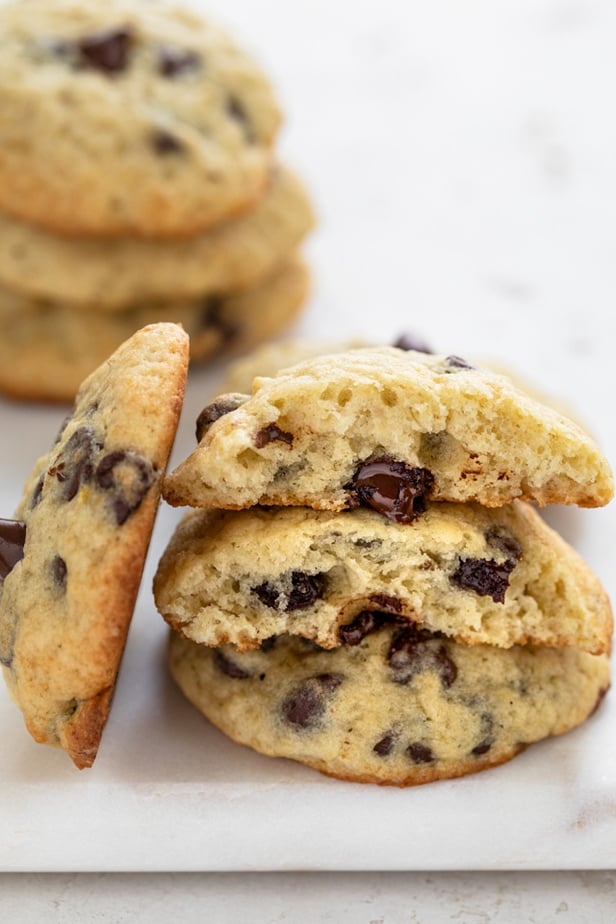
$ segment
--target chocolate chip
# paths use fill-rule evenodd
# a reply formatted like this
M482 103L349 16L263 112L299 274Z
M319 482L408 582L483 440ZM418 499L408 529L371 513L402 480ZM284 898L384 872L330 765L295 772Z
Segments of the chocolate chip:
M310 606L317 599L322 596L325 585L325 574L315 574L311 575L300 571L294 571L281 577L280 587L276 587L269 582L265 582L252 588L252 592L268 607L286 612Z
M286 722L299 728L311 728L320 723L332 693L337 689L342 682L342 676L326 673L306 679L283 701L281 709L282 715Z
M445 646L441 645L433 654L435 664L439 673L442 684L444 688L449 688L456 680L458 671L456 665L449 655Z
M485 534L485 538L488 544L506 554L508 558L515 561L519 561L522 555L522 547L519 541L510 533L506 529L496 526L487 530Z
M487 753L491 748L494 743L493 727L494 723L492 715L484 712L481 716L481 732L482 738L478 744L469 752L473 756L481 756Z
M489 559L474 559L470 558L460 560L457 570L451 576L451 581L464 589L473 591L480 595L490 596L496 603L504 603L506 591L509 585L509 576L516 566L515 561L509 560L500 563Z
M409 468L405 463L396 461L388 457L380 457L360 464L356 470L351 483L345 486L346 490L361 503L371 507L397 523L410 523L425 510L425 499L433 489L434 477L428 469L419 467Z
M125 70L128 66L130 53L134 40L133 35L128 28L122 27L113 29L103 30L81 38L77 44L81 65L89 67L110 75L116 74Z
M400 336L392 346L405 351L413 351L428 354L433 354L434 351L422 340L411 334L405 333Z
M274 635L262 640L260 646L261 651L265 652L269 652L275 648L277 643L278 637Z
M166 78L174 78L199 71L202 66L202 58L197 52L168 45L160 45L157 50L157 68L159 73Z
M279 609L279 604L280 592L268 582L263 582L262 584L252 587L250 592L254 593L263 604L273 609Z
M390 754L394 745L394 737L391 733L387 733L373 746L373 751L380 756L386 756Z
M26 527L24 522L10 519L0 519L0 580L4 580L18 562L23 558L26 535Z
M411 760L415 763L429 763L434 762L435 758L431 748L418 742L416 742L409 745L406 752Z
M288 611L306 607L312 605L314 601L322 596L324 588L324 576L319 574L311 575L301 572L292 572L291 577L291 583L292 587L287 599L286 610Z
M96 483L102 490L112 492L112 507L118 525L122 525L128 518L140 505L154 481L155 474L149 462L135 452L118 450L107 454L101 459L96 468L95 477Z
M432 671L438 674L443 687L447 689L454 683L457 677L457 667L448 654L445 645L437 645L435 639L420 631L414 626L408 626L394 633L387 657L387 661L392 670L392 678L393 682L404 685L408 684L418 673L425 671Z
M197 418L196 425L196 437L199 443L212 424L223 416L235 410L245 402L247 396L233 393L225 395L204 407Z
M229 96L226 105L227 112L230 117L241 125L247 142L251 144L255 142L255 132L247 113L243 105L238 98L234 96Z
M293 435L280 429L275 423L271 423L259 430L254 437L254 443L257 448L261 448L274 441L281 441L288 445L293 445Z
M476 368L464 359L456 355L448 355L444 361L451 367L455 368L472 370Z
M94 454L100 447L96 440L92 426L83 426L76 430L71 436L48 470L48 476L57 478L58 482L62 484L61 497L66 502L71 501L76 495L81 485L86 484L91 480L94 466L93 462Z
M150 145L157 154L162 156L180 154L185 152L185 144L173 134L167 130L159 129L155 129L150 136Z
M67 568L65 560L60 555L55 555L51 563L51 571L52 577L56 585L64 591L66 589L67 575Z
M338 633L341 643L351 646L357 646L368 635L386 626L403 624L408 623L406 619L391 613L380 611L371 611L367 610L359 613L351 623L339 627Z
M210 294L204 299L199 325L203 329L214 329L219 335L223 344L228 347L237 339L240 333L240 329L236 323L230 322L226 316L227 308L227 303L224 296L215 294Z
M251 677L251 673L245 669L219 649L215 649L213 657L215 665L220 672L233 679L247 679Z
M30 507L31 509L35 508L40 501L42 496L43 489L44 483L44 473L39 479L36 484L31 496L30 503Z

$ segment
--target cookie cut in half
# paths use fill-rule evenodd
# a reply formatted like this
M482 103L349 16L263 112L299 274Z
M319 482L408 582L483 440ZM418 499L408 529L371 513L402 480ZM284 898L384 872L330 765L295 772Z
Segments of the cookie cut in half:
M543 505L554 503L592 507L606 504L614 494L611 468L595 443L578 425L525 394L503 375L473 367L457 356L432 355L388 347L352 350L342 354L318 357L296 365L271 378L255 379L252 396L219 396L204 413L198 427L199 447L165 479L164 494L170 504L235 509L257 505L300 505L335 511L366 503L397 522L410 523L426 500L477 502L490 508L504 505L517 498Z
M160 486L174 438L183 398L188 362L188 336L175 324L156 324L138 331L81 385L73 411L48 454L38 461L28 481L13 524L3 524L0 546L0 658L10 693L23 713L27 728L36 741L64 748L78 768L92 766L107 717L160 497Z
M607 656L594 656L572 648L557 649L517 646L506 650L480 646L470 647L409 628L385 628L366 636L360 644L324 651L296 637L274 637L259 650L241 653L230 647L211 649L171 633L170 672L187 698L227 736L264 754L293 759L334 777L357 782L407 786L469 774L507 761L533 742L568 731L585 720L597 707L609 685L609 666Z
M504 648L524 644L577 647L596 654L609 651L613 618L607 593L581 558L528 504L517 501L506 507L491 509L472 504L431 503L411 525L401 527L368 508L332 513L296 507L226 511L190 511L179 524L160 562L154 583L157 608L173 628L196 642L213 647L230 643L241 649L255 648L271 636L286 634L304 637L324 648L358 643L376 627L390 625L425 629L469 645L487 644Z

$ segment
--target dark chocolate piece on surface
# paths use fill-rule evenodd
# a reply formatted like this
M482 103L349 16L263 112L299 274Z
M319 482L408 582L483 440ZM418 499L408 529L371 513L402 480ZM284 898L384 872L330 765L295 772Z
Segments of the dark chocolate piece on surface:
M431 748L419 742L414 742L409 745L406 752L411 760L415 763L429 763L434 762L435 758Z
M114 514L118 525L122 525L128 518L141 504L155 478L155 474L151 465L147 460L138 454L130 451L116 450L104 456L97 465L95 473L95 479L97 486L105 491L110 492Z
M393 346L404 351L413 351L428 354L433 354L434 352L423 340L410 333L402 333L394 343Z
M0 580L3 580L11 571L16 564L23 558L26 535L26 527L24 521L0 518Z
M196 437L198 443L203 437L213 423L223 416L235 410L244 403L246 396L235 394L230 394L222 396L204 407L197 418L196 425Z
M185 152L185 147L182 141L169 131L158 128L150 134L150 145L157 155L163 156L181 154Z
M301 729L309 729L319 724L325 712L329 699L342 682L343 678L339 675L326 673L305 679L282 703L282 716L287 723Z
M245 669L220 649L216 649L213 656L215 664L219 671L229 677L235 679L247 679L251 677L251 673Z
M118 74L126 70L134 40L134 36L129 28L119 26L119 28L103 30L83 37L77 43L80 64L109 75Z
M195 51L184 49L169 45L160 45L157 50L157 68L160 75L171 79L189 74L193 74L201 70L203 62L201 56Z
M500 563L493 560L468 558L469 559L460 559L457 570L451 576L451 581L466 590L471 590L480 595L490 596L497 603L504 603L506 591L509 585L509 576L516 566L516 562L509 559Z

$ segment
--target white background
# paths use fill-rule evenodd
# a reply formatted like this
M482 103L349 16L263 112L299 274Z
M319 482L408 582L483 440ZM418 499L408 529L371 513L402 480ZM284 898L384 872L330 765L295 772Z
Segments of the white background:
M312 193L320 223L307 251L314 274L313 298L296 333L331 338L361 335L388 343L404 330L419 333L438 350L499 361L567 403L616 460L616 426L614 422L616 130L614 111L616 8L609 0L459 0L355 2L212 2L206 8L257 55L277 86L286 115L280 154L302 174ZM147 585L175 515L166 510L160 517L112 714L94 770L80 776L61 755L30 743L14 709L0 697L1 868L9 870L261 869L365 870L364 874L278 875L15 877L0 878L0 905L5 920L53 920L163 920L183 908L185 920L310 921L612 921L616 884L609 871L566 876L530 870L616 867L616 711L610 700L586 728L527 752L511 764L476 778L403 792L349 786L236 748L193 716L161 673L161 632ZM65 411L0 403L3 438L0 498L8 516L33 457L46 449ZM616 518L612 507L603 511L565 512L556 521L615 595ZM215 388L217 371L193 375L174 460L192 448L193 417ZM441 873L437 870L526 870L518 873ZM369 872L380 869L413 870L413 875Z

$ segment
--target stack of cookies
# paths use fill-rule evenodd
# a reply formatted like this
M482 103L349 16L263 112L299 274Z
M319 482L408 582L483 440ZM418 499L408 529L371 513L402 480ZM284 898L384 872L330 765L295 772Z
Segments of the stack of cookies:
M151 322L180 322L191 337L191 357L198 360L243 348L273 335L296 315L307 295L308 273L297 250L314 223L311 207L302 183L276 159L274 148L282 118L270 84L259 68L226 34L194 14L158 0L18 0L0 7L0 321L4 333L0 347L0 391L20 397L53 400L72 400L81 380L137 329Z
M195 507L183 517L159 564L154 587L158 609L171 626L170 663L173 676L188 699L228 736L265 754L295 759L330 775L354 781L409 785L470 773L506 761L532 742L568 731L592 714L608 688L612 616L607 594L578 554L548 527L532 506L556 503L592 507L606 504L614 494L611 469L595 443L574 423L525 394L504 376L472 366L461 358L390 348L369 348L310 358L269 378L256 378L251 395L232 393L219 396L203 410L197 423L198 448L164 480L163 494L171 504Z

